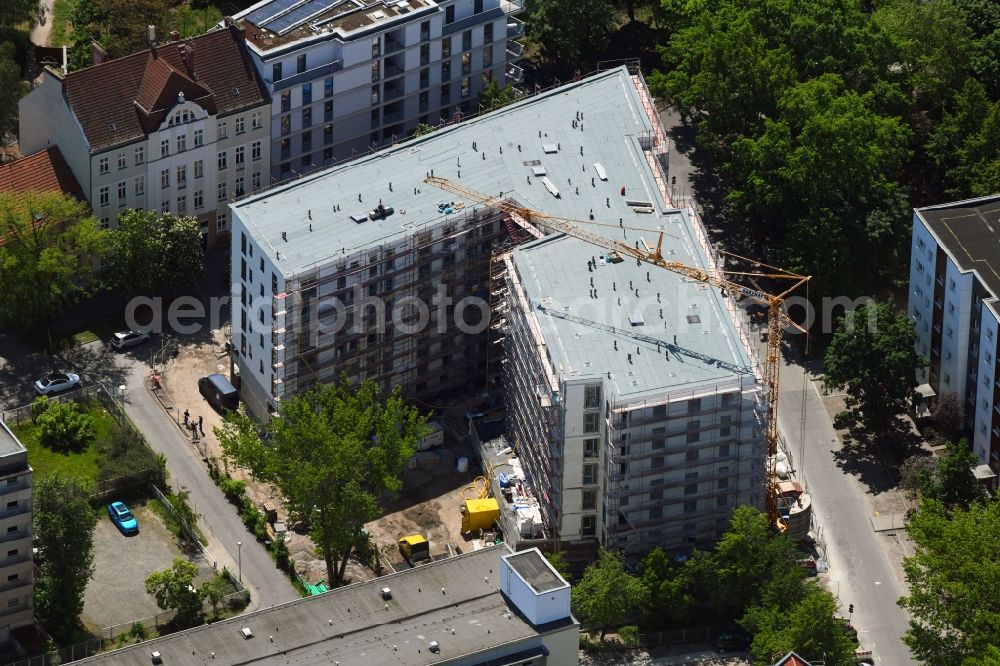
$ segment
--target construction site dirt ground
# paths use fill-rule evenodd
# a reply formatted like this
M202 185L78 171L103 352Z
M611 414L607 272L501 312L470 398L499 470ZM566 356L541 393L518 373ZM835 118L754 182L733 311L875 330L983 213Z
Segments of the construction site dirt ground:
M466 455L474 465L471 445L467 439L447 431L444 446L436 450L439 462L405 470L403 475L404 487L400 494L386 505L386 514L365 526L387 561L397 567L403 561L396 545L399 537L418 533L430 541L431 555L437 556L457 547L464 551L474 548L461 534L462 491L478 476L474 469L459 474L456 469L458 457ZM225 336L223 330L214 330L209 342L180 342L177 354L168 360L162 372L161 381L173 405L171 411L175 420L182 426L184 410L188 411L190 420L195 422L202 416L205 435L191 445L205 461L215 457L223 468L221 448L213 430L224 420L200 395L197 382L200 377L216 372L229 376L229 363L224 353ZM297 572L304 581L313 583L326 579L325 565L308 536L289 531L286 542ZM230 467L228 471L231 476L247 481L247 495L260 508L266 501L276 505L279 521L287 521L287 513L281 505L280 498L271 486L255 481L243 470ZM351 582L375 578L374 571L353 560L347 567L346 576Z

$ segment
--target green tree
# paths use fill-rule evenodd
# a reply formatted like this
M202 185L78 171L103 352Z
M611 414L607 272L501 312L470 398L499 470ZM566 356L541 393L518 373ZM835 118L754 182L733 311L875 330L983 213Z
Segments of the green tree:
M205 582L199 587L200 596L211 604L213 611L213 617L218 620L220 607L226 595L226 585L225 581L221 579L221 576L217 576Z
M480 94L480 107L485 111L495 110L503 107L516 101L516 94L512 85L508 84L501 88L496 79L491 78Z
M259 425L242 412L229 415L223 425L215 430L227 459L248 469L255 478L274 484L281 492L292 519L307 522L311 527L311 536L325 559L328 580L333 584L342 584L346 565L365 523L380 515L379 499L402 488L401 472L416 449L416 442L426 433L426 418L404 404L398 388L385 397L375 383L368 381L356 387L343 377L335 384L318 386L283 403L279 417L271 420L267 428L271 436L266 445L259 437Z
M60 402L49 401L44 412L37 419L39 427L39 440L42 445L54 451L67 452L80 452L84 450L93 442L95 435L93 418L89 413L82 411L77 403L72 401Z
M18 102L26 90L26 85L22 79L21 68L16 59L16 50L13 42L0 42L0 90L6 91L0 97L0 140L4 139L8 134L17 130L18 122Z
M203 588L195 588L193 582L198 573L197 565L181 558L175 558L170 568L150 574L145 581L146 592L153 595L159 608L166 610L176 610L175 623L181 627L193 626L198 623L201 615L204 596Z
M117 228L109 233L109 260L104 272L106 285L112 290L132 296L152 293L160 289L178 289L191 286L204 274L204 260L197 220L189 217L178 218L168 213L160 215L152 211L128 209L119 216Z
M7 35L23 27L30 29L41 22L41 7L35 0L4 0L0 5L0 35Z
M916 371L926 363L915 351L916 338L913 323L904 312L897 312L891 303L871 301L857 310L845 314L826 351L824 384L829 388L846 388L846 404L853 417L878 439L894 432L897 416L905 412L912 400Z
M958 507L966 509L974 502L986 499L985 487L975 478L972 470L978 462L966 439L956 442L948 442L943 456L937 460L937 464L927 470L921 477L921 494L926 498L931 498L940 502L950 508Z
M545 556L548 561L562 577L568 581L571 579L571 574L569 566L564 557L563 553L546 553Z
M783 654L793 650L811 663L822 662L828 666L854 666L857 662L855 655L856 644L843 623L836 617L837 603L831 594L810 583L806 594L786 612L777 612L774 606L753 610L742 622L754 636L751 648L758 664L772 664L772 655Z
M642 581L626 572L621 554L611 551L602 550L598 560L586 569L581 580L572 590L572 605L574 613L587 625L592 628L600 628L600 637L603 642L607 630L614 624L623 622L629 616L640 610L646 603L648 592Z
M89 502L89 489L78 479L53 475L36 480L33 491L33 528L42 570L35 582L34 593L35 616L57 642L63 643L75 635L84 603L84 593L94 572L93 535L97 517Z
M640 578L648 591L648 601L643 614L645 624L652 626L669 626L674 623L683 621L689 615L694 603L687 586L687 581L681 566L675 565L661 548L657 547L648 552L642 559L638 568Z
M917 661L936 666L961 666L966 659L980 659L1000 634L1000 598L996 593L996 581L1000 580L1000 502L973 503L968 510L950 510L938 501L930 499L923 501L919 512L907 522L907 531L914 544L916 554L904 560L903 566L910 593L898 601L911 615L908 632L902 637Z
M544 57L552 63L561 63L564 71L577 68L588 72L596 63L596 59L606 48L614 22L615 11L609 0L538 0L527 3L527 33L529 38L539 46Z
M75 43L70 62L72 68L76 69L91 65L91 41L97 42L106 50L110 58L120 58L149 48L147 25L165 26L169 4L158 0L75 0L71 20L73 27L71 37ZM162 44L166 35L161 34L158 39Z
M86 206L67 194L21 192L16 194L0 193L0 237L7 240L0 248L0 284L4 284L4 295L0 307L0 326L15 327L19 330L49 317L75 298L87 294L94 284L93 259L104 254L106 235L88 214Z
M424 123L418 123L413 129L410 133L411 138L415 137L419 137L433 132L435 128L428 124Z
M946 112L938 127L927 142L927 152L932 162L937 168L941 187L951 196L962 198L970 196L986 195L1000 189L1000 102L990 102L985 86L977 80L971 78L966 80L960 90L956 92L952 109Z

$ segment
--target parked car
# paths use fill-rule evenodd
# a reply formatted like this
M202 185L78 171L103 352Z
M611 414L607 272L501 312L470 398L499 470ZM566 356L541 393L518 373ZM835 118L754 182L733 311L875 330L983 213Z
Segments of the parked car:
M53 395L78 388L82 385L79 375L72 373L55 373L41 378L35 381L33 385L35 392L40 395Z
M718 634L713 641L713 646L718 652L737 651L746 651L752 642L751 636L738 629Z
M138 534L138 524L136 519L125 504L119 501L115 501L108 505L108 513L111 520L119 529L124 535L134 534Z
M119 351L148 342L150 339L150 333L130 330L118 332L113 334L111 342L112 347Z

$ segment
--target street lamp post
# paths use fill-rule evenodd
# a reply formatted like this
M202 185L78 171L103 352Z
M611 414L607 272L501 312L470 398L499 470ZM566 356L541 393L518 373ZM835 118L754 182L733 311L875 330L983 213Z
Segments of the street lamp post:
M241 553L242 541L237 541L238 551L238 577L241 584L242 582L242 564Z

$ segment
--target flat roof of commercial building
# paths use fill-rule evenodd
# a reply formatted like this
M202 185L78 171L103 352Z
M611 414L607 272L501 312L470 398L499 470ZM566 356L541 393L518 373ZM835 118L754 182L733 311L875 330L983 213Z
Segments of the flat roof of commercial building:
M358 159L248 197L230 206L273 259L280 251L277 267L292 275L363 248L374 247L452 217L439 212L438 202L455 200L454 196L421 181L429 171L490 195L503 193L525 205L561 217L586 220L592 209L598 221L656 227L668 208L661 198L638 141L652 127L626 69L621 67L578 81ZM355 223L350 215L374 209L381 202L396 212L384 220ZM619 193L625 185L628 198L654 202L654 214L638 216ZM561 192L560 199L551 196L533 169L540 166ZM596 179L595 162L603 165L609 180ZM573 127L578 113L584 118Z
M921 217L962 271L975 271L984 285L996 298L1000 298L1000 194L987 197L916 209L916 213Z
M430 664L478 653L500 645L522 641L560 624L532 627L504 598L498 588L501 556L510 552L506 547L496 546L415 567L416 568L211 624L86 659L77 663L148 666L151 652L159 651L163 664L171 666L195 666L255 663L264 665L359 664ZM441 650L436 653L427 649L431 641L438 641ZM382 599L381 588L390 587L392 599ZM242 628L249 628L253 638L244 638Z

